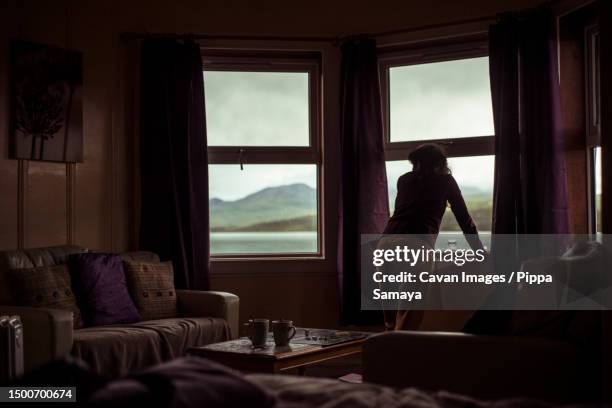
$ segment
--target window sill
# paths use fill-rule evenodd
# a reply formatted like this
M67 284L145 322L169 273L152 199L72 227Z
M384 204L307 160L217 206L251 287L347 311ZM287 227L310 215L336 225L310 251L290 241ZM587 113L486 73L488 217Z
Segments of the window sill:
M240 262L256 262L260 261L273 262L277 262L290 261L294 262L307 261L324 261L326 260L325 256L317 254L310 255L290 254L288 255L264 255L258 256L254 255L236 256L231 255L225 256L211 256L209 260L213 263Z
M325 257L318 255L312 256L303 256L281 257L276 256L258 257L235 257L211 258L211 275L215 277L237 277L242 276L251 278L255 276L260 277L291 277L336 276L337 267L335 258Z

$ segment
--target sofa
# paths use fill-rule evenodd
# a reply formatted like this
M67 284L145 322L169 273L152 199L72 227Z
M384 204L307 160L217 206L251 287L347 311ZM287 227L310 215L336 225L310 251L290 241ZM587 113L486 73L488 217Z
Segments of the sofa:
M609 398L610 378L612 359L610 336L612 332L612 313L608 310L550 310L478 311L464 329L467 333L401 331L385 333L369 338L363 349L363 381L397 387L411 386L427 390L445 390L484 399L495 399L513 397L525 397L561 401L595 401L601 398ZM582 282L582 278L591 274L610 278L610 269L604 247L598 242L578 242L562 256L526 260L519 270L555 275L555 281L567 284L556 286L562 299ZM597 283L579 287L585 295L608 288L609 280L592 279L584 281Z
M489 336L460 333L435 332L397 331L374 336L365 343L363 350L363 379L367 382L400 388L411 387L433 391L444 390L483 399L493 399L521 397L567 401L584 400L582 379L593 374L584 370L578 348L569 343L547 339L515 336Z
M176 290L178 315L173 318L126 324L74 329L72 312L65 310L16 306L11 304L10 287L6 277L8 269L22 269L66 263L70 255L88 251L84 247L67 245L51 247L0 252L0 315L20 315L24 328L24 361L26 372L52 361L71 355L83 360L99 373L110 376L121 376L133 371L184 355L190 347L228 340L238 336L239 297L229 293L208 291ZM147 262L159 262L159 256L150 252L140 251L120 254L124 260Z

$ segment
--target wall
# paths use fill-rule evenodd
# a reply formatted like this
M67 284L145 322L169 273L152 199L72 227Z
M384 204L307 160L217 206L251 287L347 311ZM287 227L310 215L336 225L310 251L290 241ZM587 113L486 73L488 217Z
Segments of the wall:
M126 227L117 223L123 217L115 211L117 206L116 171L114 135L111 129L113 119L111 110L116 74L116 61L112 54L118 46L110 27L102 23L112 19L111 7L102 2L86 6L76 2L5 2L0 17L3 31L0 37L0 73L2 80L0 100L0 131L2 135L0 147L0 183L2 190L0 201L0 248L32 247L76 243L95 249L108 250L127 246ZM19 38L84 51L84 163L75 165L8 159L9 45L9 38ZM118 177L127 177L126 173Z
M0 4L0 178L0 249L7 249L75 243L97 250L124 250L134 245L134 134L130 122L131 85L124 75L128 48L119 38L120 32L189 32L217 34L335 36L345 34L376 32L493 15L497 12L531 7L540 0L475 0L453 1L433 0L417 10L415 2L323 1L298 1L289 3L280 0L260 1L251 0L199 1L139 1L9 0ZM9 42L10 38L18 38L81 50L84 54L84 163L75 165L8 160ZM243 274L240 265L224 265L223 270L232 269L231 273L218 272L213 279L214 289L234 291L242 298L242 315L280 317L278 310L283 310L283 317L295 319L299 324L327 326L335 325L337 313L335 263L331 256L325 263L288 265L285 272L278 267L255 274Z

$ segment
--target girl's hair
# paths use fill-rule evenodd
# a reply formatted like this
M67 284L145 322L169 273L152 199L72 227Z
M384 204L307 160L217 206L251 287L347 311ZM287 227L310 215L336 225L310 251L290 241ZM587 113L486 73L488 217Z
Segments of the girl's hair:
M445 153L441 147L435 144L429 143L431 144L424 144L415 149L408 155L408 159L413 166L413 171L421 173L450 174L451 172L448 166L447 159Z

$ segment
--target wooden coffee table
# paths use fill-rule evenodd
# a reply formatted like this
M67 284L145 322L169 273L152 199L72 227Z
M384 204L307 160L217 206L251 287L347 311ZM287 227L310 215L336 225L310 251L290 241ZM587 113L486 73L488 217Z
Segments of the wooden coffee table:
M265 348L253 348L249 339L244 338L192 348L188 350L188 354L207 358L241 371L265 373L278 373L288 370L297 369L299 374L303 375L306 367L334 359L361 353L362 346L368 337L325 346L305 344L298 344L291 342L289 346L279 347L275 346L270 336ZM298 334L304 330L298 328ZM368 336L372 333L362 333Z

